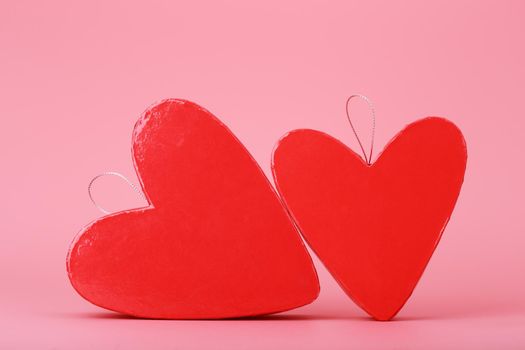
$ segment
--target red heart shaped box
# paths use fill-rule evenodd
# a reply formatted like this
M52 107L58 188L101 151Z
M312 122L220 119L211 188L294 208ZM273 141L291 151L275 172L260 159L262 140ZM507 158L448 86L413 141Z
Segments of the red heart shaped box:
M465 143L459 128L443 118L431 117L410 124L392 139L375 163L369 166L356 154L341 142L322 132L307 129L293 131L283 137L274 151L272 169L277 189L307 242L348 295L363 309L378 320L390 320L403 306L413 291L438 243L455 205L463 181L467 156Z
M73 286L79 294L92 303L101 307L137 317L177 319L241 317L279 312L308 304L317 297L319 290L317 276L311 260L295 227L259 166L228 128L206 110L191 102L171 99L161 102L146 111L134 128L132 150L136 170L149 203L149 207L120 212L102 218L85 227L73 242L67 260L68 275Z

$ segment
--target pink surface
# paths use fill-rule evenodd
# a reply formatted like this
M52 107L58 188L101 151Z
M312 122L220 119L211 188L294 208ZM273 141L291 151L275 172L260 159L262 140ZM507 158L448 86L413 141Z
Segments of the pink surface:
M1 162L2 195L0 230L0 348L20 349L185 348L284 348L521 349L525 347L525 270L523 206L525 168L523 164L524 134L525 49L523 40L525 5L522 1L350 2L327 3L270 1L257 4L242 2L148 2L143 4L107 1L78 3L14 1L0 4L0 90L2 113ZM462 192L445 234L418 287L394 323L372 322L350 301L316 259L321 285L321 297L309 306L265 319L222 321L149 321L122 318L90 305L75 293L67 279L64 260L71 240L84 224L100 216L87 198L86 185L93 176L105 170L118 170L135 180L130 153L131 130L139 114L154 101L169 97L187 98L201 104L227 123L270 176L270 155L275 142L288 130L302 127L318 129L339 138L358 150L344 114L345 97L356 92L370 96L378 112L376 152L407 123L430 114L449 118L462 129L469 147L469 161ZM116 210L142 205L127 186L114 179L104 179L94 192L100 202ZM365 108L356 102L357 128L366 136Z

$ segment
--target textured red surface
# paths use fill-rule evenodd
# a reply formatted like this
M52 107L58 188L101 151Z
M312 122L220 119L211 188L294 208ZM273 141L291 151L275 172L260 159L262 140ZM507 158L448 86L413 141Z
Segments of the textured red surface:
M273 173L279 191L307 241L347 294L370 315L379 320L388 320L398 312L412 293L432 254L451 215L463 181L467 155L463 136L457 127L445 119L433 117L420 120L409 125L392 140L371 167L342 143L328 135L314 130L296 130L286 135L279 143L274 153Z
M166 100L146 111L136 124L133 136L133 153L136 169L149 202L149 207L117 213L94 222L82 231L72 245L67 263L70 280L76 290L87 300L102 307L135 316L150 318L222 318L264 314L282 311L308 304L317 297L319 289L316 272L299 235L264 174L244 147L224 125L207 111L188 101Z

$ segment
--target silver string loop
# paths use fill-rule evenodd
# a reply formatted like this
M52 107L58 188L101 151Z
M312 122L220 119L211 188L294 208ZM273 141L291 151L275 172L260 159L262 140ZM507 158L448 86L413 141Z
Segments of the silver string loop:
M100 211L104 214L110 214L111 212L107 210L98 204L93 197L91 190L95 181L102 177L107 176L114 176L118 177L126 182L141 198L147 201L144 195L138 187L134 184L126 177L120 173L116 172L108 171L110 172L105 172L97 175L91 180L88 186L88 194L91 201L99 211Z
M359 94L356 94L349 96L346 102L346 115L353 132L357 140L363 154L365 161L368 165L371 165L373 150L375 131L375 110L373 105L369 98L364 95ZM359 98L365 101L369 107L370 113L372 120L371 140L370 147L370 152L368 158L363 145L351 120L349 110L349 102L354 98Z

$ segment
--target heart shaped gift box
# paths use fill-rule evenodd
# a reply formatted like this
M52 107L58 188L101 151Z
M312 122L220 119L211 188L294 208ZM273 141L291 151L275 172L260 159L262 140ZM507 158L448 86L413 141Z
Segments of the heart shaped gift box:
M267 314L295 308L312 302L318 295L319 285L313 264L294 225L263 172L245 148L226 126L206 110L189 101L170 99L161 102L148 109L137 122L133 132L132 149L134 165L150 206L116 213L97 220L83 229L72 243L67 260L68 275L73 286L79 294L92 303L101 307L137 317L175 319L226 318Z
M341 142L322 132L305 129L292 131L281 139L274 151L272 168L277 189L307 242L347 294L365 311L378 320L389 320L401 309L413 291L436 247L454 208L463 181L467 157L465 141L459 129L452 123L443 118L429 117L412 123L394 137L374 163L370 165Z

